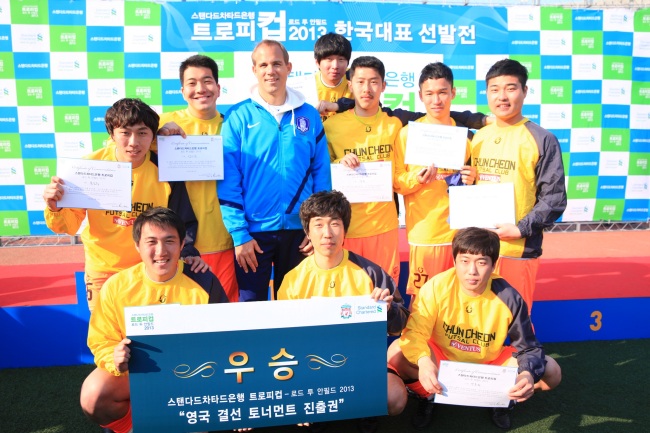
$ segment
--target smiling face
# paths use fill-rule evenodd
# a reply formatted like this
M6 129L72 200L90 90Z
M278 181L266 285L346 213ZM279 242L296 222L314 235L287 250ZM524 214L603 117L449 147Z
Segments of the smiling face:
M286 61L282 49L278 46L274 44L267 44L261 43L255 50L252 56L253 62L253 70L258 82L258 90L261 97L268 103L274 105L280 105L284 103L286 99L286 82L292 68L291 63Z
M307 234L313 246L316 262L320 267L328 269L339 264L343 258L343 244L345 236L344 224L340 217L332 217L324 216L310 218L309 229Z
M217 99L220 95L220 87L209 68L190 66L183 72L183 81L181 90L183 97L187 102L189 111L192 116L202 119L208 120L216 117L216 103Z
M421 84L419 94L421 100L425 106L427 113L427 118L431 121L445 123L449 120L452 100L456 97L456 89L451 85L447 79L443 78L433 79L426 80Z
M366 67L357 67L354 71L353 75L350 80L349 85L350 89L354 95L357 110L360 115L368 116L375 114L379 106L381 94L384 90L386 85L377 69Z
M339 84L344 76L349 63L345 57L340 55L331 55L316 62L321 73L322 81L327 85L333 87Z
M141 236L136 248L144 264L148 277L154 281L159 282L163 282L173 278L177 271L183 245L175 228L171 226L159 226L148 222L143 224L141 231Z
M152 142L154 138L154 134L152 130L148 128L143 122L134 125L115 128L111 137L116 145L116 159L121 162L131 162L132 168L136 168L143 164Z
M488 80L487 85L487 93L488 103L490 110L496 117L496 122L498 126L506 126L513 125L523 119L522 110L524 100L527 94L527 86L523 87L517 76L504 75L494 77Z
M465 293L471 296L478 296L482 294L486 288L490 277L494 269L494 264L489 256L466 253L459 253L455 259L455 266L456 274Z

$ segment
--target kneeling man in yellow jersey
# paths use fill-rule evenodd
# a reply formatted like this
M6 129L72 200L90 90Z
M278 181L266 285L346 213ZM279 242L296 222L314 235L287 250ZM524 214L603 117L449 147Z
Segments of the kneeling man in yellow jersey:
M433 413L433 396L444 391L438 379L440 360L519 367L516 382L508 391L510 408L490 408L492 421L499 428L507 429L511 427L510 412L515 403L526 401L536 392L554 389L561 382L561 369L556 361L545 354L542 346L535 336L525 301L515 288L494 272L500 249L499 236L492 231L473 227L458 231L451 242L455 267L437 275L422 286L413 306L411 315L402 336L388 348L389 364L397 371L411 391L421 397L419 408L413 419L415 429L423 429L431 422ZM466 335L487 337L467 338Z
M184 305L229 302L219 280L210 272L201 273L192 271L179 257L185 240L185 227L182 220L169 208L156 207L147 210L138 216L133 225L133 238L142 262L117 273L108 279L100 293L101 299L91 315L88 336L88 346L93 354L97 368L87 377L82 386L80 400L82 410L91 420L116 433L127 433L132 431L129 379L130 340L126 336L124 307L175 303Z
M399 335L405 325L409 313L404 304L395 282L380 266L361 256L344 249L343 244L351 217L351 206L343 194L337 191L323 191L312 195L300 206L300 217L303 228L313 246L314 254L305 258L299 265L286 274L278 293L278 300L303 299L314 297L332 297L370 295L373 299L386 301L388 307L387 320L387 332L392 335ZM406 399L406 392L399 377L393 374L388 374L388 413L393 416L402 412ZM359 427L362 432L374 432L377 428L377 418L364 418L359 421ZM318 424L309 426L312 431L319 431ZM394 390L402 394L393 395ZM393 402L401 404L397 407Z

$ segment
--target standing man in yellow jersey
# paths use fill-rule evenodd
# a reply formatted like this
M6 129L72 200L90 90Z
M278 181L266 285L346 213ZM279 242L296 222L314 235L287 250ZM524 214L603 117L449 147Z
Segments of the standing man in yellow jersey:
M501 256L494 271L504 278L520 292L530 312L532 308L534 289L539 257L542 253L543 230L551 226L562 214L566 207L565 177L560 147L557 138L548 131L523 116L522 109L527 90L528 71L519 62L509 59L505 59L493 64L486 76L488 105L496 118L495 122L478 131L471 143L472 164L478 169L477 184L496 183L514 183L516 224L496 223L496 231L501 241Z
M402 126L398 118L389 116L380 109L380 97L385 88L385 67L378 58L370 56L356 58L350 68L350 87L355 99L355 107L330 118L324 125L331 161L355 169L362 163L385 161L394 162L393 146ZM399 281L399 255L398 220L396 204L391 202L352 203L352 215L350 228L346 235L345 248L362 256L381 266L395 281Z
M158 156L149 150L159 123L159 116L153 109L139 99L124 98L116 102L107 111L105 117L106 128L111 138L109 145L88 155L87 159L127 162L132 163L131 190L132 209L127 211L63 208L59 208L57 202L63 197L65 180L54 175L44 192L43 197L47 204L44 215L47 226L54 232L75 235L87 217L87 224L81 235L85 256L85 280L89 310L93 310L99 299L99 292L106 280L117 272L137 264L141 259L131 241L133 223L140 214L149 208L158 206L169 207L180 215L187 228L187 232L182 255L194 271L197 267L204 271L208 269L193 244L197 230L197 221L183 182L158 182Z
M204 55L193 55L182 62L179 69L182 95L188 104L187 109L161 114L159 135L220 135L223 117L216 108L216 101L220 94L220 87L218 83L218 66L214 60ZM202 252L202 257L222 283L230 302L237 302L239 297L234 262L234 248L232 239L224 225L218 200L216 180L188 181L186 185L190 199L199 223L196 245L197 249Z
M438 168L434 165L428 166L405 164L404 159L409 128L407 124L401 131L395 145L395 170L394 183L395 191L403 195L406 209L406 227L409 246L409 276L406 293L414 296L425 282L437 274L453 267L451 244L455 231L451 230L449 224L449 202L448 189L449 185L473 184L476 176L476 168L465 165L460 171L443 168ZM451 69L441 62L428 64L422 71L419 80L419 95L427 111L426 115L420 118L415 122L463 127L450 116L452 102L456 93ZM466 160L469 160L469 147L471 132L467 141Z
M341 98L351 98L352 94L346 74L352 54L352 49L351 44L344 36L333 33L327 33L319 38L314 45L314 57L319 70L315 77L317 93L319 101L325 101L329 103L335 103ZM332 111L321 115L323 121L336 113Z

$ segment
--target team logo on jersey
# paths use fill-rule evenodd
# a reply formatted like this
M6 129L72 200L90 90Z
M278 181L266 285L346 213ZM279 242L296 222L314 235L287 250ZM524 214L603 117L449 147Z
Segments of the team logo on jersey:
M341 318L346 319L350 319L352 316L352 312L351 305L349 304L345 304L341 306Z
M310 127L310 123L308 118L301 116L296 119L296 125L297 129L303 133L304 133L308 131Z
M465 311L469 314L471 314L473 311L472 307L469 305L468 304L465 308Z
M494 141L495 144L499 144L501 141L501 137L496 137Z
M329 288L333 288L332 289L336 287L336 283L333 279L329 284Z

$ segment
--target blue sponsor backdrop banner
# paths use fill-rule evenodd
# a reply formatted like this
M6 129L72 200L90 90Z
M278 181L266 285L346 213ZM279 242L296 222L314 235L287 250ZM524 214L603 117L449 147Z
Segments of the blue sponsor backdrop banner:
M206 53L219 63L221 92L218 102L221 113L249 96L250 86L256 82L251 70L250 52L262 38L281 40L290 52L294 76L314 74L313 46L318 37L332 31L350 39L354 56L375 55L385 63L387 88L382 97L385 106L423 112L417 90L420 71L428 62L443 61L453 69L457 91L453 109L489 112L485 91L485 73L495 61L508 57L521 61L529 70L528 93L523 111L527 117L559 135L566 169L569 203L561 221L648 221L650 210L650 9L573 9L525 6L501 7L453 7L421 4L334 2L221 2L203 1L181 2L138 1L0 0L0 186L22 185L25 189L24 200L14 200L15 194L0 195L0 236L50 233L44 226L42 191L50 176L56 174L56 159L62 157L81 157L105 145L107 137L103 123L104 110L121 97L140 97L160 112L184 108L177 68L182 60L195 53ZM622 153L601 158L600 153ZM593 175L596 179L570 179ZM616 167L603 162L621 161ZM603 179L612 176L626 179Z
M134 431L142 432L171 433L282 425L384 415L387 410L387 386L385 361L386 339L385 304L374 303L369 297L263 303L250 303L179 307L159 314L161 309L146 307L127 309L127 322L136 335L130 335L132 355L129 365L129 373ZM255 323L255 317L285 318L278 323ZM236 317L248 317L251 323L243 324ZM168 329L156 335L149 335L162 326ZM188 322L195 323L197 329L188 331Z

